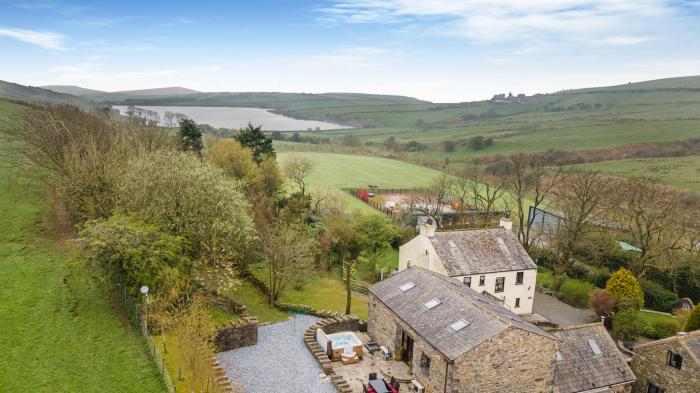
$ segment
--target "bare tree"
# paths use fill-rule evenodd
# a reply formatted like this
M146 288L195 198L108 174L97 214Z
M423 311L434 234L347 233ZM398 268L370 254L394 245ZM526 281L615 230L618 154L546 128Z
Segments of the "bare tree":
M558 228L554 244L558 259L557 274L564 273L569 264L576 246L586 235L604 226L610 193L610 180L596 172L584 171L582 172L570 172L563 175L561 180L552 194L556 208L562 218Z
M518 223L517 234L520 241L525 249L529 250L533 243L537 242L542 234L534 231L528 218L529 207L540 210L562 178L562 167L548 168L543 158L539 155L517 154L509 157L512 169L506 174L507 184L507 193L512 207L512 213Z
M314 161L308 158L300 156L293 156L285 161L283 169L286 177L294 183L296 184L299 189L302 196L306 196L306 183L308 177L313 170L315 165Z
M278 221L261 230L261 237L258 250L264 265L268 269L269 281L269 300L271 305L275 304L283 290L290 284L297 283L303 280L312 266L316 244L314 240L302 226L280 221Z
M506 187L507 181L507 177L488 173L487 171L476 166L470 166L458 174L457 187L459 193L471 199L477 208L487 213L494 211L497 203L502 197Z
M409 199L411 210L419 212L434 218L437 221L438 225L442 225L442 218L443 212L452 191L454 179L451 175L444 174L433 179L428 186L415 189L411 194Z
M650 267L669 268L673 260L672 253L683 248L685 244L685 240L689 240L690 228L694 223L688 220L693 215L682 205L679 193L645 178L631 178L620 181L615 206L612 217L615 222L621 225L629 236L634 245L640 249L639 257L635 260L631 267L633 272L639 277L644 277Z

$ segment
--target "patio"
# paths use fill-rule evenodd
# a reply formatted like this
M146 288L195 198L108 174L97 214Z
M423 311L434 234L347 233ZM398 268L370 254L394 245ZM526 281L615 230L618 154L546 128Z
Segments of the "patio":
M385 379L387 382L392 376L400 381L412 380L412 374L407 364L401 361L389 360L384 360L383 355L381 351L377 351L372 354L365 350L363 358L357 363L345 365L338 361L333 363L333 370L337 375L342 376L352 389L353 392L363 393L362 384L368 384L368 377L370 373L376 373L377 377ZM363 345L372 340L365 332L353 332L362 341ZM407 391L405 387L400 391ZM405 386L406 382L401 384Z

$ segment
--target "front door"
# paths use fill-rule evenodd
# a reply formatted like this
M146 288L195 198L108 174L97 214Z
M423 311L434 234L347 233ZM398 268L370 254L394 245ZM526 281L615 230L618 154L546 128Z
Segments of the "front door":
M413 357L413 350L414 342L413 338L404 331L402 333L402 347L404 350L402 356L402 360L410 365L411 365Z

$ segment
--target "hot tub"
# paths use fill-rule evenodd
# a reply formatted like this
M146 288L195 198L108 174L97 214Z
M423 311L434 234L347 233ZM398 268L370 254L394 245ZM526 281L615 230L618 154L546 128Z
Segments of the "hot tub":
M351 348L360 359L363 355L363 346L361 341L353 332L341 332L328 335L323 334L327 340L327 344L319 342L321 344L325 344L329 356L333 361L341 359L341 355L347 347Z

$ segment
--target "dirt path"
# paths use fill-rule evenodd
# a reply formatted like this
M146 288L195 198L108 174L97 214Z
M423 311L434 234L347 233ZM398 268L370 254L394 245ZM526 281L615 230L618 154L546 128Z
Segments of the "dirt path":
M62 249L69 249L71 245L72 239L74 239L76 234L75 230L75 226L70 215L61 202L54 194L50 193L47 196L51 206L51 211L46 213L42 216L41 223L42 228L52 235L57 246Z

